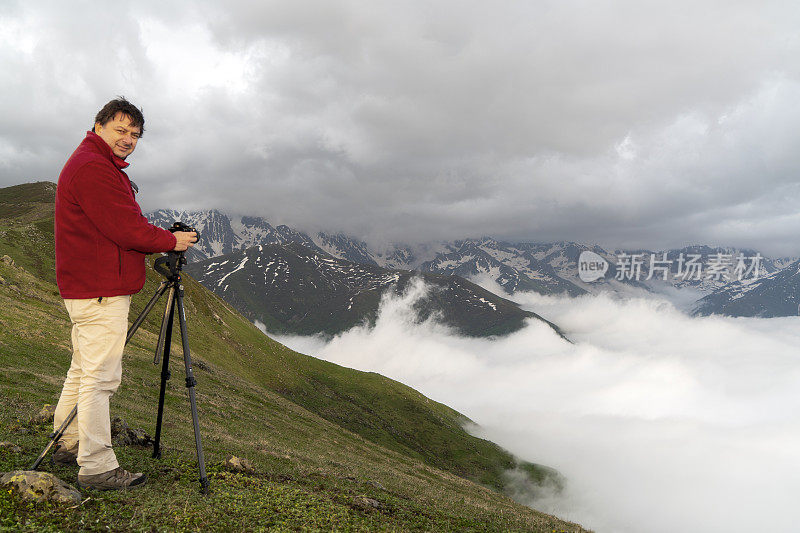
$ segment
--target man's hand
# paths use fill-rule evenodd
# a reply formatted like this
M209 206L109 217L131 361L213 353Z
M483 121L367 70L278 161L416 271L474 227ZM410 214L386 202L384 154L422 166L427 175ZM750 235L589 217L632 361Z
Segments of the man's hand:
M174 250L178 252L185 251L189 248L192 247L197 240L197 236L196 232L173 232L177 240Z

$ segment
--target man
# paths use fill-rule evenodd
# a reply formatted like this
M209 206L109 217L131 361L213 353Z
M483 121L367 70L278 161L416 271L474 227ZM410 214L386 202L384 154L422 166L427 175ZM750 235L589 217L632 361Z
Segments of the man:
M112 448L110 430L109 399L120 384L122 354L127 332L130 297L143 287L145 279L145 255L150 253L187 250L197 240L194 232L171 232L149 224L135 199L134 187L123 170L129 165L125 160L134 150L144 130L144 119L140 110L122 97L106 104L96 116L93 127L66 163L59 177L55 205L55 243L57 284L72 323L72 360L55 413L54 425L57 429L77 403L77 418L66 429L52 457L58 463L79 465L78 483L80 487L107 490L130 488L144 484L146 477L143 473L130 473L120 467Z

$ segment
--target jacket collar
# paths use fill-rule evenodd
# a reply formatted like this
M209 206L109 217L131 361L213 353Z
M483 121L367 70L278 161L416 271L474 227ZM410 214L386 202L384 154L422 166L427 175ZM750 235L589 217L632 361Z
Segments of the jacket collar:
M103 156L108 158L117 168L121 170L129 166L129 163L118 157L114 154L110 146L98 135L94 131L89 130L84 141L87 141L99 151Z

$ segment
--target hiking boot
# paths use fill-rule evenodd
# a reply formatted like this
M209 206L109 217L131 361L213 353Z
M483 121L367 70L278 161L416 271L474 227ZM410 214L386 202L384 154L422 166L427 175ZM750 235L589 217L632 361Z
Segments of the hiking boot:
M78 475L77 480L77 484L79 488L101 490L112 490L129 489L144 485L146 478L146 474L140 473L131 473L125 470L121 467L117 467L116 469L103 473L92 475Z
M52 464L71 466L77 466L77 459L78 447L77 443L72 449L67 449L63 442L58 442L51 458Z

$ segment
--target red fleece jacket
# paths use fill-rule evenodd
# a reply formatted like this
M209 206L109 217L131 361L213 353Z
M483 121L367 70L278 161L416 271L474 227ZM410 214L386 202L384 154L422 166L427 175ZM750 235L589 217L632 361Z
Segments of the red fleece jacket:
M59 177L55 205L55 245L57 282L61 296L66 299L81 299L134 294L143 288L145 277L145 254L170 251L176 246L176 238L172 233L148 223L135 199L128 176L121 170L129 165L114 155L109 145L98 135L90 131L66 163Z

